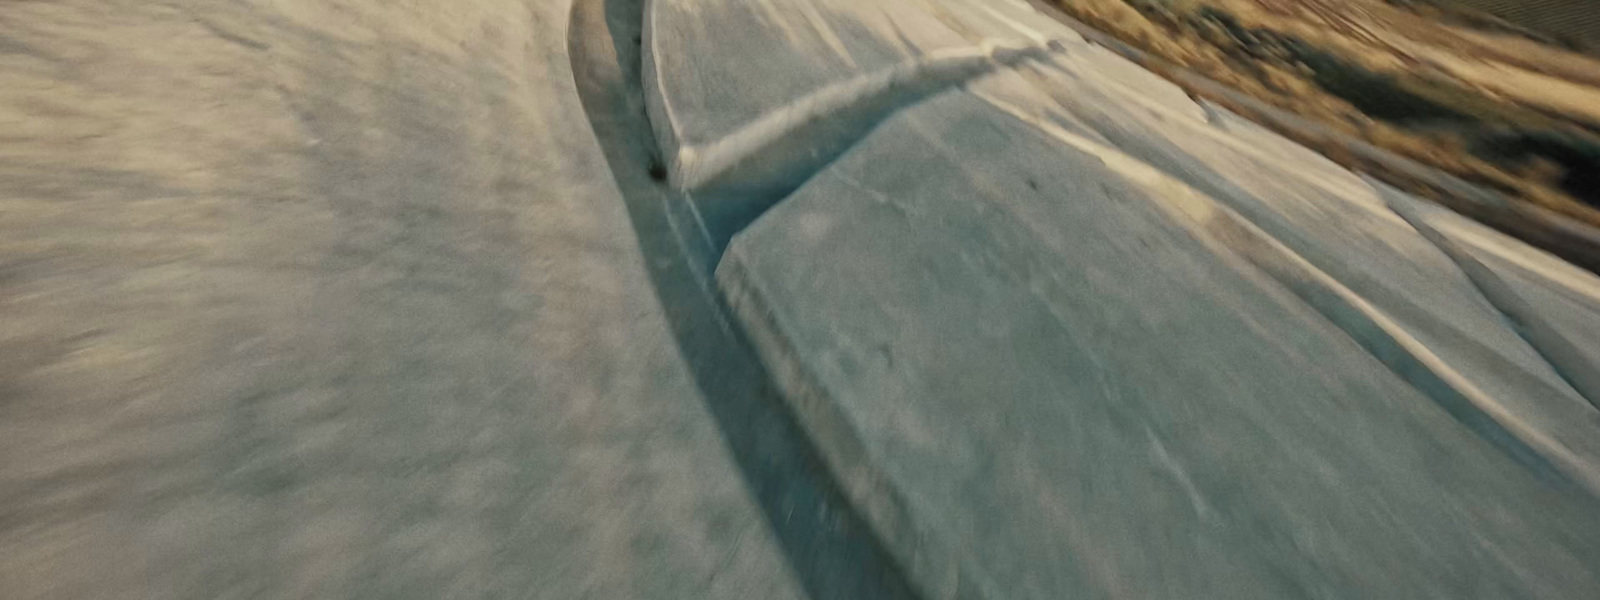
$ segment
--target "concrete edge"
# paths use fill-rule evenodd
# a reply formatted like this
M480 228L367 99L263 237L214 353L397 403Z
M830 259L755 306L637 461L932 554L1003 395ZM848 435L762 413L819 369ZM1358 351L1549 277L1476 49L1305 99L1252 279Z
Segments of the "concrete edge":
M784 401L788 404L807 435L811 437L842 490L924 599L994 600L1000 596L965 561L960 547L942 541L923 526L886 472L871 454L839 404L800 360L780 317L773 311L757 275L749 267L736 237L716 269L716 281L733 316L741 323L761 362L767 367Z
M694 189L723 174L750 156L779 144L792 133L828 116L847 111L852 106L863 104L891 92L896 88L943 76L958 75L961 71L983 69L999 53L993 48L978 46L950 50L912 58L889 67L830 84L812 93L769 111L721 138L695 149L692 162L686 162L679 185L687 189Z
M670 186L690 192L702 187L757 154L781 153L779 147L790 135L834 114L847 113L851 107L878 101L902 89L978 74L1001 65L1007 65L1060 48L1060 42L1048 40L1037 44L986 40L973 46L942 50L916 56L891 66L838 81L764 113L718 139L701 144L685 142L656 58L660 54L656 7L659 0L646 0L642 39L642 84L647 112ZM805 149L795 149L794 154L803 154Z
M1390 208L1457 264L1483 296L1513 324L1513 329L1549 363L1561 377L1591 405L1600 410L1600 365L1589 359L1553 324L1548 321L1495 272L1416 213L1416 209L1397 198L1389 197L1387 201Z

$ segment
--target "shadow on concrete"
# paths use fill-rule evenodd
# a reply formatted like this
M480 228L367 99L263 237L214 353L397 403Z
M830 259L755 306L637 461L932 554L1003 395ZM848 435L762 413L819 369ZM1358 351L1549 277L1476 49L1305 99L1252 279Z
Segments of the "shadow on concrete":
M902 573L842 495L810 441L786 407L745 336L728 316L711 280L716 255L683 194L671 190L658 179L661 162L645 110L640 84L641 28L644 0L575 0L569 31L569 52L580 97L627 206L650 277L680 349L742 474L805 589L813 598L916 598Z

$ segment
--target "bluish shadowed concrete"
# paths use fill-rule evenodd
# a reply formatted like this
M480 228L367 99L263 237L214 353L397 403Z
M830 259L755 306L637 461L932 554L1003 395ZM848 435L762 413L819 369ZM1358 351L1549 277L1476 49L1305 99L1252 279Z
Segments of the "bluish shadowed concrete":
M963 92L952 92L897 116L736 239L719 270L719 281L758 340L844 479L923 586L968 597L1309 598L1585 598L1600 582L1600 514L1589 494L1531 472L1440 409L1308 306L1168 213L1164 191L1137 183Z

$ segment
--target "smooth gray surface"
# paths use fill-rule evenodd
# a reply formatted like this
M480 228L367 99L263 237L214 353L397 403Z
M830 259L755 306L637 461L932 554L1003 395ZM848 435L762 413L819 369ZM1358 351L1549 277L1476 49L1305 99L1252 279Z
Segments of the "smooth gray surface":
M669 334L624 209L575 93L566 50L567 0L178 2L7 2L0 9L0 598L797 598L798 586L745 488Z
M719 269L719 280L775 370L791 373L788 390L844 479L923 586L973 597L1286 598L1588 598L1600 584L1600 514L1589 493L1530 471L1446 413L1304 303L1160 207L1171 199L960 90L902 112L737 237ZM950 583L928 556L947 557L962 582Z

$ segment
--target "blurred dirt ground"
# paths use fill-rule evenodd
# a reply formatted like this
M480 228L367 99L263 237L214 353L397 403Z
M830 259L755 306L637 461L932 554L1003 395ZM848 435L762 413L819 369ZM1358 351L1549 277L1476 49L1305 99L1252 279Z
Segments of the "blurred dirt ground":
M192 1L65 0L0 4L0 598L223 598L798 597L798 587L741 480L670 335L646 275L632 228L576 94L566 49L570 2L506 0L364 2L331 0Z

